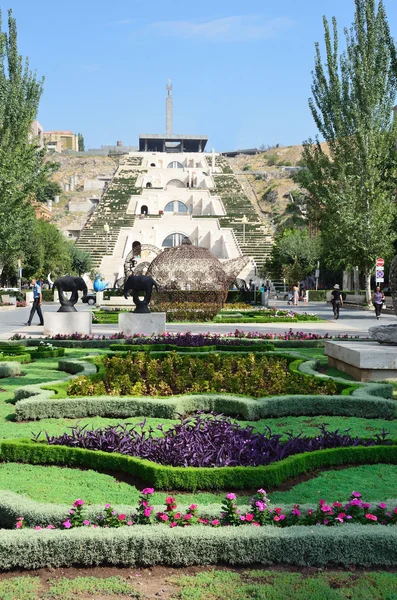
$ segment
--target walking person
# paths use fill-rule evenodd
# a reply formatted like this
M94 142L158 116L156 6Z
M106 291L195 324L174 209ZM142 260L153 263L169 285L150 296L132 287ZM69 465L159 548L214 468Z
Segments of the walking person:
M31 282L33 287L33 298L34 298L32 307L28 321L24 326L30 326L34 315L36 311L40 321L39 325L43 327L44 323L43 316L41 308L42 300L42 292L40 283L34 277Z
M380 286L376 286L373 296L373 302L375 309L375 313L377 320L379 320L381 313L382 307L385 300L385 296L383 290L382 292Z
M340 286L336 283L333 290L331 294L331 301L333 308L334 317L335 319L339 319L339 313L340 307L344 305L343 304L342 294L340 290Z
M293 301L293 305L296 306L298 305L299 297L299 284L294 284L292 287Z

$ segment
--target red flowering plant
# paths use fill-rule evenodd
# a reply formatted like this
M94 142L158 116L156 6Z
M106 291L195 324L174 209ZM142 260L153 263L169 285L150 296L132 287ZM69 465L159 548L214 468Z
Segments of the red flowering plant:
M165 524L172 528L199 525L215 527L248 525L259 526L269 525L279 527L314 525L336 526L345 523L397 525L397 506L389 506L384 502L373 504L363 501L360 492L352 492L350 500L343 504L337 501L330 503L321 498L317 507L303 511L299 504L295 504L293 509L286 510L279 507L271 507L265 490L259 489L250 500L250 510L244 513L240 511L236 503L236 496L233 492L227 494L222 504L222 511L219 518L208 519L200 516L197 504L191 504L186 511L178 510L175 498L167 496L165 511L158 512L153 520L153 506L150 506L150 498L154 492L154 488L145 488L139 500L136 515L129 517L123 513L117 513L110 504L106 504L103 513L91 521L84 516L84 501L80 499L76 500L62 524L63 530L82 526L114 528L123 526L159 524ZM16 522L16 529L25 528L24 516L19 516ZM44 526L35 525L34 530L42 530ZM51 523L45 529L56 529Z
M108 502L105 506L103 515L99 515L97 519L98 521L98 525L102 527L106 527L110 528L119 527L126 524L126 514L118 514L112 507Z

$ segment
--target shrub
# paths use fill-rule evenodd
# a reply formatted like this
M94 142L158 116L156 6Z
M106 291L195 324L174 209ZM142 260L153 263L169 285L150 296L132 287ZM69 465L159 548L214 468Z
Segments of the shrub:
M177 303L191 302L205 304L205 303L216 304L222 306L227 298L227 291L215 291L189 290L161 290L161 291L153 293L152 300L153 307L155 307L159 304L164 303L179 304Z
M20 355L16 354L9 355L5 354L0 354L0 362L18 362L22 364L26 364L31 362L31 356L29 353L25 353Z
M317 302L326 301L326 295L327 291L325 290L309 290L309 301Z
M280 441L281 435L272 433L269 427L266 434L255 432L252 426L243 427L224 416L206 416L198 415L187 419L182 419L180 424L173 426L163 433L160 425L161 437L154 437L152 430L144 431L144 424L131 426L119 425L90 430L77 426L71 427L71 433L65 433L59 436L51 436L46 433L47 442L51 445L59 445L98 451L113 452L143 458L159 464L177 467L218 467L267 465L292 455L319 450L348 446L370 446L387 443L383 433L367 440L351 437L348 433L330 432L323 426L319 428L319 434L314 438L289 434L288 441ZM36 441L41 434L36 435Z
M355 446L319 450L291 456L266 466L250 467L175 467L156 464L148 460L119 454L61 446L53 446L24 439L2 440L1 445L1 457L3 461L33 464L51 464L94 469L100 471L123 472L140 478L153 487L160 489L182 490L233 489L250 489L262 487L269 489L278 487L287 480L317 469L348 465L389 463L387 464L397 464L397 445Z
M21 367L19 362L0 362L0 378L14 377L21 374Z
M44 302L48 302L53 301L54 297L53 290L51 289L42 289L42 298Z
M80 377L71 382L67 392L71 396L98 395L106 393L113 395L164 396L192 392L223 392L247 394L254 397L278 394L292 394L302 392L302 386L307 394L323 393L331 395L336 394L337 389L332 380L325 381L312 377L303 376L295 372L290 372L287 358L250 354L246 356L229 354L227 355L211 353L204 356L179 354L175 352L164 354L162 360L147 352L129 354L125 357L114 356L102 358L106 373L104 382L94 383L87 377Z
M365 525L354 525L329 528L325 527L311 528L297 526L283 529L272 527L225 527L220 529L196 527L170 529L162 526L152 527L138 525L132 528L102 529L79 528L68 531L48 530L34 531L27 529L20 531L0 530L0 562L2 570L76 566L123 565L151 566L156 565L177 566L226 564L240 567L244 565L267 565L276 564L323 567L337 565L367 567L393 567L397 565L397 527L369 527Z
M219 311L222 305L208 302L204 303L194 302L182 302L178 303L164 302L158 302L152 309L153 312L166 312L166 317L168 322L182 321L199 322L212 321Z

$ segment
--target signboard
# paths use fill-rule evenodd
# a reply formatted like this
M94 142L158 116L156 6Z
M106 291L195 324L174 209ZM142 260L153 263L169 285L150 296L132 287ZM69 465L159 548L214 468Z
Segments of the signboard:
M384 267L384 260L383 258L380 258L376 259L376 267Z
M380 268L377 268L376 271L376 283L383 283L384 281L384 270Z

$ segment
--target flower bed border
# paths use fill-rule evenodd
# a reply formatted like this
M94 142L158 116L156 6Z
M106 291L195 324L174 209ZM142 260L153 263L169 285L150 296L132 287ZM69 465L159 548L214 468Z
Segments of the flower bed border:
M35 569L47 567L92 566L102 565L149 566L157 565L176 566L224 564L234 565L275 564L324 567L334 565L369 567L393 567L397 565L397 528L360 525L343 525L331 528L295 526L283 529L272 527L227 527L219 529L192 527L171 529L161 525L153 527L138 525L132 528L98 529L79 528L68 531L48 530L34 531L27 529L16 531L0 530L0 564L3 571L14 569Z
M90 468L97 471L121 471L140 478L148 484L159 490L184 490L189 491L217 489L251 489L264 487L268 490L280 486L283 482L314 469L344 465L373 464L385 463L397 465L397 440L391 445L343 447L297 454L267 466L249 467L222 467L218 468L198 467L176 467L161 465L145 459L118 454L48 444L21 438L2 441L0 447L2 460L8 462L16 462Z
M340 395L331 396L323 395L292 395L258 398L228 394L187 394L165 398L157 397L99 396L79 397L54 397L53 387L70 377L45 384L35 384L18 388L14 393L16 416L17 421L51 418L80 418L96 416L116 418L126 418L134 416L174 419L179 415L201 410L218 412L230 416L239 415L242 419L254 421L264 418L284 416L314 416L318 415L349 416L368 418L394 418L397 413L396 401L388 399L392 394L393 389L390 384L358 383L347 384L342 379L332 378L338 383L344 383L345 388ZM59 369L74 374L96 374L96 368L93 364L76 359L58 360ZM315 375L315 361L301 361L289 356L291 369L303 375ZM351 391L351 396L344 395Z

